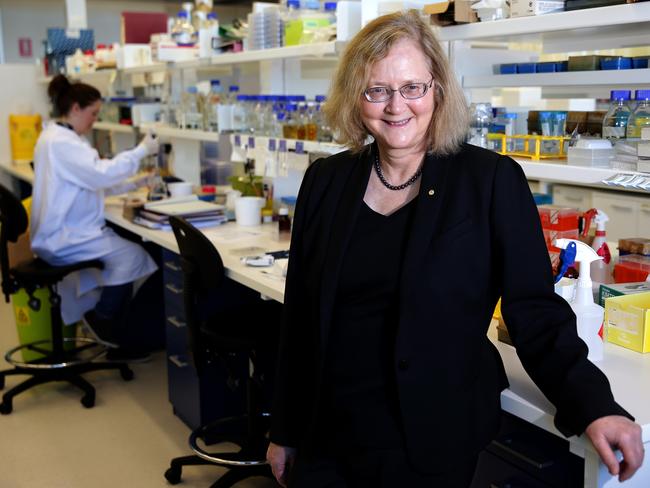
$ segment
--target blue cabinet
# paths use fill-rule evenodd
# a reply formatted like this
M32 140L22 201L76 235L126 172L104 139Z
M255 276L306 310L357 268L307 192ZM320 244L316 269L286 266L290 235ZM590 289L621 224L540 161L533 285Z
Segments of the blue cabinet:
M224 417L240 415L245 412L245 393L246 381L240 381L236 388L232 389L228 386L228 374L223 364L219 362L213 363L199 377L192 361L183 302L183 278L179 255L167 250L163 250L163 275L168 384L169 399L177 416L193 430L205 424ZM230 364L234 366L236 376L244 380L248 372L248 358L244 355L236 356ZM215 306L217 311L220 304L216 302Z

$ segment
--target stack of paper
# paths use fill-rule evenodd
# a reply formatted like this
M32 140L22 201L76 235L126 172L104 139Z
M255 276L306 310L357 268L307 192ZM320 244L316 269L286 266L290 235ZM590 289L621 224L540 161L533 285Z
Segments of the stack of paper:
M224 206L199 200L195 194L191 196L172 198L145 204L143 209L139 210L134 220L134 223L153 229L166 230L172 230L168 220L172 216L179 216L184 218L193 225L197 227L206 227L215 226L227 222Z

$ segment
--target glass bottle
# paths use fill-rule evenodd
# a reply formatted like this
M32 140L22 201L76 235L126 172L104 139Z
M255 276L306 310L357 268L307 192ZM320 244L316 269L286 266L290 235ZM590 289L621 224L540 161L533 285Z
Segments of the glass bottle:
M624 139L626 135L627 126L631 111L628 105L631 93L629 90L612 90L610 98L611 102L610 107L603 121L602 130L602 137L606 139Z
M487 148L488 146L488 133L490 125L492 121L492 111L490 103L472 103L470 107L470 127L467 142L480 147Z
M628 120L626 134L628 139L640 139L641 135L642 129L646 127L650 127L650 90L636 90L636 96L637 106L631 114Z

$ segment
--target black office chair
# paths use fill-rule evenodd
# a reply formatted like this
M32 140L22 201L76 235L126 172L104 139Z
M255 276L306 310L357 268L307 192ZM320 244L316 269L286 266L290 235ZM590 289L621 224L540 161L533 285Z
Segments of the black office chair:
M60 308L60 297L57 292L57 284L69 273L87 268L103 268L102 262L98 260L87 261L65 266L52 266L38 258L10 268L8 252L8 242L15 243L22 234L27 230L28 220L27 214L20 200L7 189L0 184L0 262L2 278L2 291L7 302L12 294L23 288L29 296L28 306L35 311L40 310L41 300L34 295L38 288L47 288L49 292L51 323L51 340L41 340L12 348L5 355L5 360L15 367L11 369L0 371L0 389L4 389L6 375L27 375L32 376L4 393L0 407L0 414L10 414L13 408L13 397L39 384L56 381L65 381L81 389L84 393L80 403L87 408L93 407L95 402L95 388L80 375L91 371L109 369L119 369L123 379L127 381L133 379L133 373L126 364L106 362L91 362L105 352L106 348L89 338L63 338L63 326ZM28 361L22 361L16 358L16 354L23 349L29 349L43 356L39 359Z
M196 369L199 376L213 363L227 364L234 354L246 352L254 369L247 377L247 411L245 416L226 418L200 427L191 433L189 443L194 455L174 458L164 476L172 484L180 483L182 466L197 465L214 465L230 468L210 487L221 488L230 487L239 481L254 476L272 477L271 471L265 460L268 443L266 436L270 418L263 412L262 387L263 367L260 358L265 351L275 352L277 340L277 328L280 304L260 301L254 305L244 307L236 306L229 310L220 310L216 313L205 312L206 306L224 289L225 271L220 254L206 236L182 218L172 217L170 221L179 247L184 281L184 305L189 336L189 344ZM227 452L209 453L197 444L198 439L209 440L213 442L231 442L242 448L237 452ZM238 379L233 377L233 370L228 368L230 386L236 384Z

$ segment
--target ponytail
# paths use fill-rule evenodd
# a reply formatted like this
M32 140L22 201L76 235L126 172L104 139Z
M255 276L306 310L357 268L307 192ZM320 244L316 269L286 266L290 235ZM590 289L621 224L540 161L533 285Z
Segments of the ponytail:
M101 94L96 88L90 85L79 82L71 83L65 75L59 74L54 77L48 86L48 94L54 109L54 116L66 116L70 111L75 102L83 109L101 99Z

